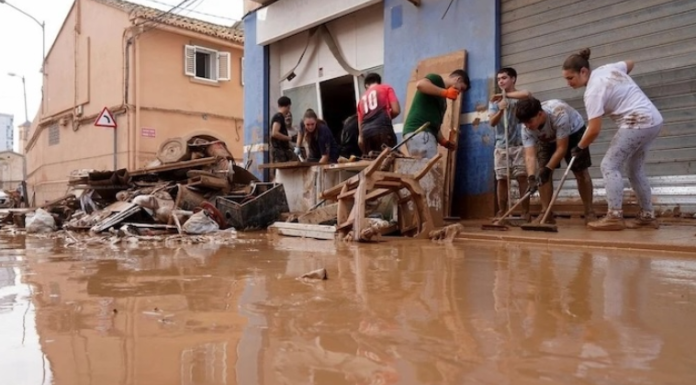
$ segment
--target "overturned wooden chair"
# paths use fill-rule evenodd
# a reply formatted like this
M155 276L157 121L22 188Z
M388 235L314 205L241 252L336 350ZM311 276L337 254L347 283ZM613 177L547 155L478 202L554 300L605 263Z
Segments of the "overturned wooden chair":
M342 238L351 232L354 241L368 240L370 231L365 215L367 202L392 194L396 196L398 207L398 225L400 232L404 235L416 238L428 238L429 233L434 229L434 223L426 199L425 193L419 182L441 158L441 154L436 154L416 175L410 175L380 170L391 153L391 149L384 149L380 155L363 171L349 179L323 192L321 198L327 200L338 201L337 218L337 231ZM409 205L412 201L415 208L415 216L404 215L410 211Z

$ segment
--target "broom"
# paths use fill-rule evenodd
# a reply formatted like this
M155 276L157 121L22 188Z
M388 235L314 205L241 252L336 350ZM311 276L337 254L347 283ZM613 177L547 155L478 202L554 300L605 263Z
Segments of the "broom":
M570 161L550 202L545 213L540 222L541 223L535 224L531 223L527 224L524 224L520 227L524 230L531 231L558 232L557 226L554 224L547 224L545 223L558 196L561 190L571 168L576 158L572 157Z
M510 208L502 217L496 220L490 224L483 224L481 227L482 230L499 230L503 231L508 230L508 226L504 224L505 219L520 205L525 201L530 198L532 194L537 190L535 189L530 189L526 194L519 199L517 203Z

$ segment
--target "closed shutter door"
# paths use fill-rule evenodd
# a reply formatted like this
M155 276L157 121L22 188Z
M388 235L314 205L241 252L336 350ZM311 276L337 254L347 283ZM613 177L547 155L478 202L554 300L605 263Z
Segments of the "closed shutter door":
M530 90L541 101L554 98L563 99L575 108L586 118L582 97L584 89L574 90L568 87L561 74L562 63L568 55L586 47L592 50L591 63L593 67L626 59L634 60L636 64L631 76L659 109L665 120L664 128L659 138L654 142L647 158L647 172L653 186L653 199L659 209L665 210L680 205L682 211L696 212L696 0L660 0L638 1L597 0L589 1L567 0L502 0L501 59L503 66L511 66L518 71L518 88ZM604 185L599 167L602 159L616 130L615 124L605 118L600 136L591 147L593 166L590 171L594 181L596 203L606 208ZM569 177L559 198L558 211L577 212L581 210L574 178ZM634 211L636 200L626 180L625 209ZM557 170L555 178L560 179L562 173Z

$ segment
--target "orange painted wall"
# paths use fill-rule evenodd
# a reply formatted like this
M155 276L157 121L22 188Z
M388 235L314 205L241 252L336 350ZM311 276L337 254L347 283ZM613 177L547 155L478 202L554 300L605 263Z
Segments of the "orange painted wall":
M114 133L112 129L93 126L94 118L105 107L114 108L123 105L126 76L126 47L124 32L131 24L127 13L90 0L78 0L66 19L58 36L47 57L44 80L45 98L43 108L33 123L27 148L27 180L30 195L35 192L37 205L66 194L68 177L73 170L82 169L110 170L114 168ZM143 166L153 159L158 146L166 138L203 132L226 141L235 159L241 162L243 155L243 89L241 85L240 61L243 54L241 46L191 32L171 28L167 31L152 29L138 36L129 50L129 111L116 116L117 168L135 168ZM231 80L213 85L193 81L183 73L185 44L194 44L231 53ZM62 117L58 122L59 144L49 145L49 118ZM142 128L155 128L156 138L143 137ZM82 115L74 114L76 106L82 106Z

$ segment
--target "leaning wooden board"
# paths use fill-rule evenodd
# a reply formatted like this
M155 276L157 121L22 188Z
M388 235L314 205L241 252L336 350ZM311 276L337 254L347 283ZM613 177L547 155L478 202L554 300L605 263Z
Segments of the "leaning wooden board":
M435 73L441 75L444 79L455 69L466 69L466 58L467 54L465 50L456 51L443 55L426 59L420 61L412 72L407 87L406 106L405 111L404 122L406 120L411 103L416 91L416 85L419 80L429 73ZM445 217L450 215L452 206L452 196L454 188L454 180L456 173L456 166L457 150L450 151L438 145L439 152L443 154L442 169L445 170L442 207L442 212ZM442 135L446 138L450 138L458 145L462 95L456 101L448 101L446 110L441 128ZM457 132L453 135L449 135L453 128ZM405 146L403 151L407 153ZM440 222L439 218L434 221Z

